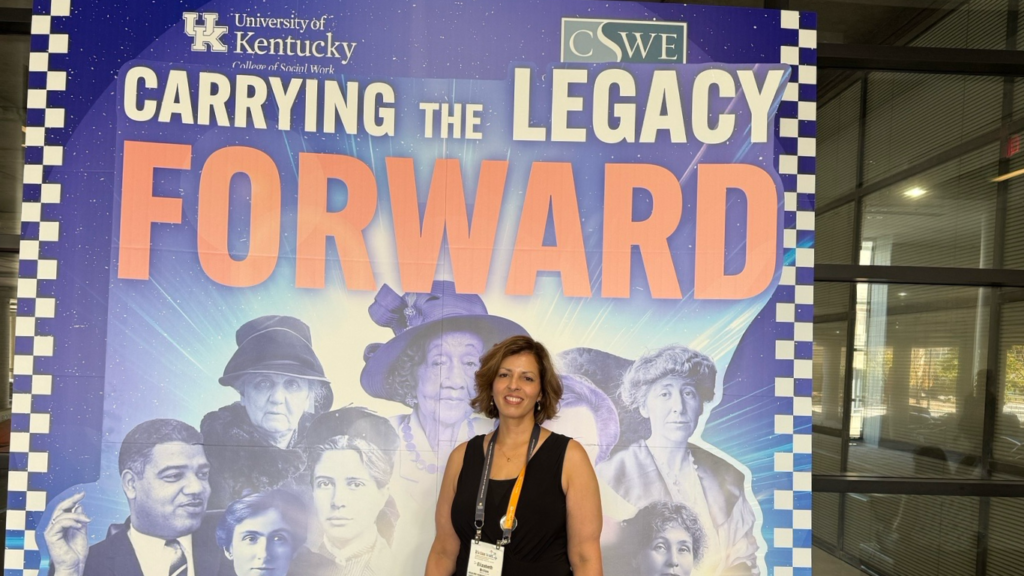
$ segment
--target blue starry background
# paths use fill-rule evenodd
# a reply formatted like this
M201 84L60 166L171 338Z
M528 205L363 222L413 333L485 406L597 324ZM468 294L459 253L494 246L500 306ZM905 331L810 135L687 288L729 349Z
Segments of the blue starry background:
M790 438L774 434L775 415L792 412L792 400L774 396L774 377L791 377L791 363L775 361L775 340L792 338L792 327L774 322L776 302L793 295L777 285L782 263L782 185L777 175L779 234L775 277L764 293L744 301L694 300L693 293L696 162L750 162L772 172L780 144L748 145L750 119L729 100L715 98L713 111L739 110L734 138L721 145L701 146L687 125L688 144L670 144L663 132L655 144L601 144L589 133L587 144L512 142L512 68L531 67L533 79L532 117L537 125L550 123L551 70L559 65L561 17L679 20L689 23L688 64L678 67L685 110L694 75L710 66L730 70L753 63L760 83L770 69L790 70L777 64L782 35L777 12L713 7L610 2L519 0L515 2L402 1L362 2L197 2L157 0L74 5L71 18L54 20L54 30L70 34L70 54L51 56L51 69L68 70L68 91L50 95L50 104L67 108L65 129L47 131L47 144L65 144L64 166L50 169L45 180L63 184L62 204L44 207L44 219L61 221L61 242L42 245L42 257L59 259L60 277L47 288L57 299L57 318L40 322L40 332L57 335L54 356L37 359L36 372L54 374L54 395L35 398L33 409L52 413L51 433L33 438L32 449L50 452L50 472L30 475L30 489L46 490L51 504L45 512L29 512L29 526L49 520L52 504L72 491L86 490L91 542L104 538L108 523L122 521L128 513L116 471L117 448L125 433L141 421L172 416L197 426L203 415L238 398L216 381L235 348L234 331L244 322L262 314L289 314L311 325L313 344L335 389L335 407L355 402L392 415L405 406L370 398L358 385L364 347L387 339L391 332L372 323L365 312L375 293L347 290L334 247L328 243L325 289L295 289L297 155L307 152L353 155L372 169L378 185L378 210L365 233L377 285L388 284L401 294L385 164L387 156L413 157L422 212L435 159L458 158L471 205L482 160L507 160L509 168L487 291L482 295L491 313L513 319L555 351L586 345L629 358L670 343L683 343L709 354L719 366L719 392L698 433L703 444L750 471L750 493L758 502L767 569L783 559L771 550L775 526L791 527L791 512L772 510L773 491L791 489L791 475L774 473L774 452L790 448ZM351 62L330 75L296 74L361 84L386 81L396 90L394 138L302 131L302 95L295 104L291 131L277 130L277 109L267 104L268 130L132 122L124 116L119 78L131 65L150 65L164 81L168 69L186 70L194 85L199 70L234 76L239 62L327 63L309 58L192 52L180 18L185 11L216 12L234 35L234 14L326 19L335 39L358 43ZM279 171L283 196L280 256L272 277L251 289L216 285L203 271L195 248L198 193L202 165L213 152L227 146L249 146L267 153ZM679 178L684 197L682 221L669 242L683 300L651 299L642 259L634 247L629 300L601 299L604 165L637 162L664 166ZM571 162L577 194L593 298L564 298L558 273L541 273L533 297L506 296L504 288L532 162ZM154 195L183 198L182 224L154 224L150 281L117 278L121 155L125 139L192 145L192 170L157 170ZM482 140L424 139L419 102L483 103ZM607 68L626 68L637 80L638 131L653 65L571 64L589 70L591 83L572 89L587 102L586 112L571 115L573 125L588 126L594 76ZM236 176L231 189L230 249L238 260L248 254L248 185ZM727 216L727 274L745 267L743 194L730 192ZM633 209L636 221L651 215L651 195L638 190ZM347 202L345 186L332 181L328 209L340 210ZM48 566L45 550L26 555L26 568ZM549 217L544 243L553 244L559 237ZM810 470L810 455L796 455L796 470ZM25 547L23 534L10 532L8 546ZM443 248L437 276L451 278ZM32 72L29 87L41 87L46 77ZM809 306L797 310L798 320L812 321ZM27 430L27 418L15 416L14 430ZM20 301L18 314L31 314L31 301ZM796 430L809 432L810 422L797 417ZM28 378L18 378L15 388L27 392ZM292 35L318 39L320 31ZM30 110L30 126L42 121Z

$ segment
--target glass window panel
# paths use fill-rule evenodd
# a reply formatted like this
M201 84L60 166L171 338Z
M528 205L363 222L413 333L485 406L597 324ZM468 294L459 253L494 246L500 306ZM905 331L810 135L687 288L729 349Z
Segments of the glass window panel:
M815 332L813 362L813 375L812 412L814 425L840 430L842 426L843 394L846 370L847 313L849 306L849 294L853 284L845 283L815 283Z
M842 417L843 395L846 367L847 335L847 322L845 319L838 322L814 323L813 378L812 409L814 425L838 430L842 429Z
M974 477L981 450L983 411L978 412L974 394L975 374L984 369L987 359L988 311L991 292L988 288L869 284L857 284L850 445L848 471L857 474L902 477Z
M1002 79L997 77L965 76L877 72L869 74L864 149L864 183L871 183L918 163L937 153L998 127L1002 114Z
M1016 78L1014 84L1013 115L1015 119L1020 118L1024 113L1024 79ZM1016 39L1016 50L1024 50L1024 34L1020 34L1020 30L1024 29L1024 11L1018 11L1018 33Z
M838 517L839 501L842 495L833 493L813 493L812 498L812 522L814 539L823 541L836 547L838 546Z
M959 267L975 268L991 266L993 246L993 226L997 185L990 180L997 175L998 145L992 144L948 163L940 165L917 176L869 195L864 199L860 264Z
M855 83L837 96L822 104L818 113L818 141L816 161L817 172L816 183L816 204L824 205L853 190L856 186L860 109L860 83Z
M1024 302L1005 303L1001 308L1000 341L1000 363L998 393L996 400L996 415L993 455L996 461L1024 469L1024 433L1020 424L1024 421Z
M989 531L989 549L986 575L991 576L1019 576L1024 566L1024 548L1021 537L1024 532L1024 498L992 498L990 502Z
M1024 116L1024 79L1016 78L1013 81L1014 98L1013 101L1013 115L1014 119L1018 119ZM1019 39L1023 36L1019 35Z
M920 16L932 13L939 7L930 0L788 0L788 9L818 12L819 42L859 44L900 44L917 37L912 43L916 45L958 48L987 48L993 46L992 35L1000 39L1005 38L1006 0L972 0L960 3L944 18L930 25ZM737 0L713 0L718 4L737 5ZM746 6L763 7L763 2L741 4ZM706 4L712 0L697 0L697 4Z
M979 498L972 497L923 496L846 494L845 498L844 537L844 551L857 557L877 572L891 576L961 576L975 574Z
M815 261L822 263L853 264L854 222L854 204L851 203L816 217Z
M950 48L981 49L1003 49L1006 44L1007 0L970 0L909 43L912 46Z
M1003 259L1003 268L1024 269L1024 175L1011 178L1007 181L1007 202ZM1010 160L1008 169L1010 173L1024 169L1024 151L1016 153ZM1024 90L1019 97L1024 101ZM1024 138L1024 134L1018 134L1019 137Z
M814 474L835 475L840 474L841 446L841 438L834 436L815 432L813 435L813 446L812 465Z
M814 285L814 312L816 319L825 316L831 317L837 314L844 314L848 311L850 290L853 284L847 283L834 283L816 282Z

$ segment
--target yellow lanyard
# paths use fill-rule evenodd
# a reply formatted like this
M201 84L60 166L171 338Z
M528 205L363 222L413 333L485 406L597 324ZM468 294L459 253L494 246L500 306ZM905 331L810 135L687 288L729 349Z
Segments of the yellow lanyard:
M494 452L498 433L496 429L489 444L482 474L475 513L476 540L480 542L484 521L484 510ZM503 539L498 544L504 545L510 541L511 533L516 528L515 515L526 471L525 464L516 481L511 495L506 514L501 520L501 524L503 531ZM527 455L527 465L538 443L540 434L540 426L535 424L531 437Z

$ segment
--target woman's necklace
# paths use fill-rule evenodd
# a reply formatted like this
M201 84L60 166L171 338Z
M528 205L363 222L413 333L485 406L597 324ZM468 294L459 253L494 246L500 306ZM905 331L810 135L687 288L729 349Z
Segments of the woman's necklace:
M506 458L507 462L507 463L511 463L513 459L508 454L500 445L497 445L499 449Z
M413 414L409 414L403 418L401 428L402 436L405 443L405 448L412 453L413 462L419 470L427 472L429 474L436 474L438 470L438 466L423 459L415 442L410 423ZM475 428L471 418L466 420L470 439L475 436Z
M511 463L512 459L513 458L509 457L507 453L502 449L500 445L498 447L501 451L504 456L505 456L508 463Z

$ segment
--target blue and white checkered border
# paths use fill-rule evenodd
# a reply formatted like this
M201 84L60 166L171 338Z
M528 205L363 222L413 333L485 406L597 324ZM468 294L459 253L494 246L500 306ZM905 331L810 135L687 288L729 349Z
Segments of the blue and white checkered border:
M26 161L24 168L25 199L22 205L22 233L17 296L19 305L15 328L15 353L13 367L15 383L12 406L13 417L11 439L5 570L5 576L39 576L39 555L36 543L36 530L47 501L46 491L29 489L29 475L46 473L49 467L47 450L39 447L39 438L50 432L50 415L47 409L36 409L35 399L51 395L52 375L43 373L37 366L37 358L53 356L55 338L40 325L54 317L56 304L50 284L58 278L57 260L42 257L41 245L59 240L59 222L44 219L44 206L58 204L62 197L60 184L45 182L46 168L63 165L63 146L49 144L53 131L64 129L65 109L53 105L53 95L67 89L67 71L54 69L52 55L68 54L69 34L55 32L53 24L71 15L71 0L36 1L31 23L32 49L29 59L30 87L27 98L29 122L25 132Z
M775 433L792 439L792 450L775 453L775 472L791 475L791 488L776 490L774 494L774 508L777 512L792 510L792 522L787 528L781 520L774 533L774 549L792 551L791 562L779 561L775 567L774 576L811 576L811 472L809 468L812 438L810 427L813 336L814 192L815 188L816 58L817 37L813 14L782 10L780 21L785 44L780 49L780 62L792 66L792 74L786 86L780 107L778 133L783 151L778 158L778 171L784 187L783 267L776 313L777 324L792 326L792 338L776 340L775 359L792 364L792 377L777 377L775 383L775 397L792 399L792 412L776 415Z

